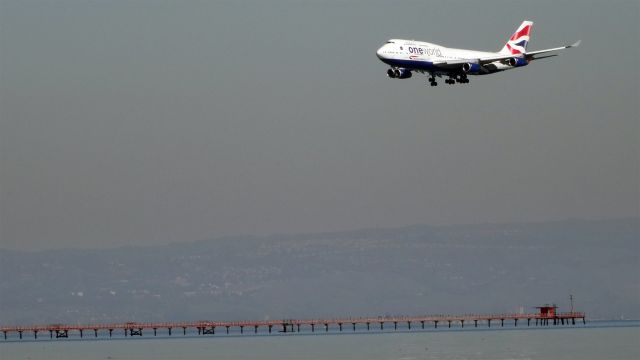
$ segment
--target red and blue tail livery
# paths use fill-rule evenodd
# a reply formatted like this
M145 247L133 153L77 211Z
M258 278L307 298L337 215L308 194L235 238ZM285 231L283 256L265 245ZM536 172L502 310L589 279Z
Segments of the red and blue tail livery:
M500 52L502 54L510 54L517 55L521 54L526 53L526 49L527 45L530 40L530 35L533 24L533 22L529 21L524 21L516 31L510 38L503 48Z
M527 51L527 46L530 41L533 22L529 21L523 21L499 52L488 52L449 48L436 44L412 40L396 39L391 39L377 50L377 55L380 60L391 67L387 71L387 77L403 79L410 78L413 71L429 75L429 82L431 86L437 86L436 77L449 77L444 81L448 84L469 83L468 75L484 75L525 66L533 60L555 56L558 54L543 55L548 53L579 46L580 41L573 44L555 48L533 51Z

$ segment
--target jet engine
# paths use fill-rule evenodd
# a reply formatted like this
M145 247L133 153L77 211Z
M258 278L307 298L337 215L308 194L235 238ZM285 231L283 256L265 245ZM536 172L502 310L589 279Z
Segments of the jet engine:
M388 69L387 72L387 76L391 78L395 78L402 79L410 78L412 75L411 71L407 69L401 68L398 68L394 69Z
M467 73L471 73L474 74L480 72L482 67L478 64L468 63L466 63L462 65L462 68L463 72Z
M506 60L507 64L512 67L517 67L524 66L528 64L527 60L523 58L517 58L513 57Z

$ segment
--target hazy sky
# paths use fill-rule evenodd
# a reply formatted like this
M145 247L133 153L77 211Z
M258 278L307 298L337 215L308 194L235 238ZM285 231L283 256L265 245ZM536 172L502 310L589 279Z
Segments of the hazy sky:
M92 1L58 0L54 1L0 0L0 248L26 249L156 244L214 238L222 235L309 232L421 224L448 224L639 216L640 198L640 74L640 6L638 1L398 1L366 0ZM524 68L484 77L473 77L469 85L425 87L425 78L388 79L374 51L389 38L413 38L455 47L497 51L524 18L535 22L529 48L533 50L583 41L581 46Z

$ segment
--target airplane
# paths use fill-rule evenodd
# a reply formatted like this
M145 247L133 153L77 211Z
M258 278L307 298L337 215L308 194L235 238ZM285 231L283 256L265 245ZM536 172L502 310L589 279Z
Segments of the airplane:
M528 65L530 61L545 58L552 57L557 55L548 53L578 46L580 42L555 48L533 51L527 51L527 46L530 40L530 35L533 23L532 21L524 21L518 28L499 52L485 52L462 49L449 48L431 43L411 40L397 39L391 39L376 51L378 59L392 67L386 71L389 78L407 79L412 77L412 72L416 72L429 75L428 80L431 86L437 86L436 77L448 76L444 83L450 84L461 83L469 83L468 75L484 75L513 69Z

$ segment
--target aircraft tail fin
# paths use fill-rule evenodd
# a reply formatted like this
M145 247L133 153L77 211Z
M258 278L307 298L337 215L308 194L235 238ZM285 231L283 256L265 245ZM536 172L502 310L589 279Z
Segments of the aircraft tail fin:
M526 53L526 49L528 44L530 40L530 35L533 24L533 21L523 21L521 25L517 29L509 39L500 52L500 54L510 55L508 54L518 55Z

